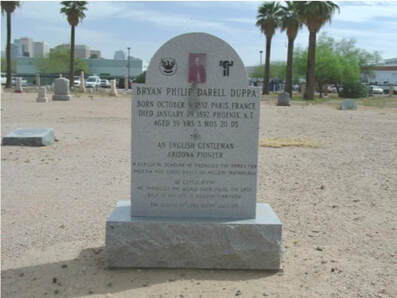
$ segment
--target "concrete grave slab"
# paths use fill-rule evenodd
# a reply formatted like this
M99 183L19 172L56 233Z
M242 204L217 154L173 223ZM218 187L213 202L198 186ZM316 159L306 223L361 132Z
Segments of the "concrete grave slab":
M20 128L13 131L4 137L2 141L2 145L15 145L36 146L45 146L50 145L54 143L55 139L54 129L50 128Z
M354 100L350 99L344 99L340 105L340 110L356 110L357 108L357 106Z

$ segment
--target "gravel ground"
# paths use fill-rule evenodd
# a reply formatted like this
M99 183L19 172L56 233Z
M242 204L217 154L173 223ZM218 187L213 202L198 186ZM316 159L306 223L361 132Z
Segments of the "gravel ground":
M35 103L35 93L18 94L6 93L2 95L2 136L19 127L53 127L58 141L54 145L40 148L3 146L1 155L2 193L1 217L2 231L2 297L236 297L397 297L397 112L396 108L371 108L359 106L358 111L338 111L334 106L294 104L290 107L275 107L273 98L262 102L260 138L297 138L320 143L320 148L285 147L281 148L259 147L259 184L258 201L270 203L283 223L283 239L285 247L282 270L278 272L207 270L110 270L106 268L104 249L105 221L118 200L129 200L130 154L130 102L126 94L116 99L102 95L74 97L70 102Z

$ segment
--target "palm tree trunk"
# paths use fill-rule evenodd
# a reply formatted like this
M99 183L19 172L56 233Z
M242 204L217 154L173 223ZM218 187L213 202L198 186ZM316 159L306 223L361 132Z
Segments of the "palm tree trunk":
M262 94L269 94L269 86L270 68L270 59L271 41L271 36L270 38L266 37L266 56L265 63L264 74L263 89Z
M71 38L70 57L70 75L69 73L70 87L72 88L74 85L74 61L75 37L75 26L73 25L71 25Z
M316 31L314 30L310 30L309 39L308 59L307 70L307 74L306 89L304 97L306 99L314 100L315 83L315 59L316 37Z
M11 81L11 12L7 12L7 40L6 49L7 69L7 73L6 77L7 77L6 83L6 87L9 88L13 87L12 86Z
M287 62L286 75L285 92L289 93L289 94L292 99L292 74L293 56L294 40L293 38L289 38L288 41L288 47Z

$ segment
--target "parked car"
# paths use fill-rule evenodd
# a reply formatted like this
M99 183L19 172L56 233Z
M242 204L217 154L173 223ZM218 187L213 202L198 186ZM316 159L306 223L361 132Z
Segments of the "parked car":
M101 80L99 76L89 76L86 81L86 87L89 88L96 88L100 87Z
M7 80L6 75L7 74L2 72L1 75L1 85L5 85Z
M110 88L110 84L109 80L105 79L102 79L100 85L100 87L105 88Z
M81 83L80 80L80 76L74 76L74 86L79 87Z
M27 80L22 78L21 79L22 86L27 86ZM12 85L15 86L16 86L16 77L12 77L11 80Z
M371 91L372 89L372 93L375 94L382 94L384 93L382 88L379 87L374 85L371 85L370 88Z

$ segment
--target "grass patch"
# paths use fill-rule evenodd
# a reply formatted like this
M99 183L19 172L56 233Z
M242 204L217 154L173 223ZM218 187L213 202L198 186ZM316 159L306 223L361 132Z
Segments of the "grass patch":
M320 143L319 142L307 140L298 139L280 138L277 137L273 138L265 138L260 140L259 145L261 147L281 148L284 147L297 147L312 148L316 148L320 147Z

